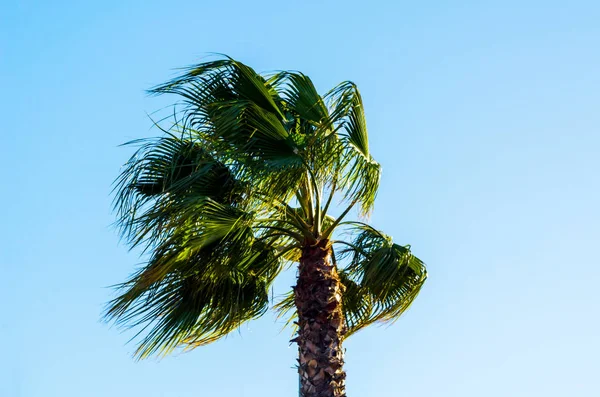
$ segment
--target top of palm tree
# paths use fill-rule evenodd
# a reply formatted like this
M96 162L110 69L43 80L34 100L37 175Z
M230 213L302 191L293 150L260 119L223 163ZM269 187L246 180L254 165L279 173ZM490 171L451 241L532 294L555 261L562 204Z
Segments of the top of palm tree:
M374 322L395 320L412 302L426 278L424 264L410 253L410 247L394 244L390 237L362 222L344 220L353 207L365 215L372 209L378 189L381 168L370 153L362 100L355 83L343 82L323 95L319 94L308 77L298 72L280 72L264 76L236 60L226 57L187 68L181 76L150 90L152 94L177 94L184 104L171 128L158 138L135 141L140 147L125 166L116 182L115 206L121 231L131 247L142 246L150 258L128 281L120 285L120 295L109 304L106 317L122 325L139 327L141 340L136 355L165 354L179 347L190 348L215 341L247 321L262 315L269 307L268 289L285 265L299 260L301 248L327 239L335 248L335 256L345 290L343 305L349 335ZM274 306L284 314L293 308L293 298L290 294ZM334 200L341 202L342 214L336 218L327 213ZM351 238L334 240L333 233L341 229Z

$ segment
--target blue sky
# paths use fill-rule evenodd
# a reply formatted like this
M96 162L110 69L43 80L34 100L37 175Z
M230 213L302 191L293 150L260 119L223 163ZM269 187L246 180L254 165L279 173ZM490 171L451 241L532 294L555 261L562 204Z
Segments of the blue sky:
M294 396L298 388L293 368L296 349L288 343L290 334L269 314L216 344L167 359L134 362L129 336L100 322L101 307L113 295L108 286L122 281L140 260L120 243L112 225L110 186L132 149L116 147L127 140L156 134L146 114L169 104L170 98L147 98L143 90L173 76L173 69L199 61L209 52L224 52L262 71L297 69L311 76L321 92L348 78L358 83L365 101L372 153L383 164L384 174L372 222L401 243L411 243L414 252L427 263L430 276L416 303L395 325L364 330L346 342L349 396L600 396L598 375L600 348L599 292L600 174L600 5L595 1L255 1L166 1L43 2L12 0L0 9L1 148L3 226L0 230L1 302L0 333L0 396L87 397ZM281 292L295 281L291 272L277 283Z

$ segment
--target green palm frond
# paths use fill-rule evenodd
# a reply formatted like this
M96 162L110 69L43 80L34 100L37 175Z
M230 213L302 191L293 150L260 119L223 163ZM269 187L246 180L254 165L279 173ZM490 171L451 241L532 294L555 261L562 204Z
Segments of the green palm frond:
M343 297L346 319L349 328L348 335L353 333L372 323L379 321L395 321L414 301L427 277L427 273L424 264L410 252L410 246L402 246L394 243L390 237L366 224L358 223L353 223L353 232L357 235L352 243L338 241L343 248L339 251L339 258L348 258L349 264L339 273L346 288L346 292Z
M175 94L182 98L184 105L182 118L185 129L220 159L235 163L246 178L263 190L270 190L279 195L290 193L289 186L294 184L305 171L302 155L305 143L301 134L296 133L288 128L289 121L284 115L279 107L281 102L277 92L268 84L267 80L245 65L231 59L209 62L189 68L185 74L150 91L155 94Z
M311 79L307 76L299 72L281 72L276 74L269 79L269 83L276 89L283 100L285 110L292 112L297 116L296 119L304 120L314 127L321 127L322 123L326 122L329 116L328 110L323 99L317 91ZM304 132L312 132L311 129L304 127Z
M349 143L353 145L364 157L369 157L368 135L367 130L362 99L358 90L355 84L351 82L343 82L326 94L326 98L330 102L333 109L332 114L332 119L336 121L343 120L342 128L346 130L346 137Z
M149 285L144 271L123 286L125 291L122 296L111 302L112 311L107 312L109 316L117 317L120 323L131 323L144 327L140 333L142 340L135 354L141 359L155 353L164 355L179 347L190 348L211 342L225 335L250 320L261 316L268 309L268 292L272 279L268 273L264 275L254 271L273 267L275 253L261 249L250 248L245 257L238 255L240 260L238 266L230 261L216 264L210 255L199 255L174 266L180 270L170 272L160 279ZM213 271L215 266L221 266L220 272Z
M345 188L345 195L351 200L360 201L362 213L367 213L372 209L379 185L381 167L370 154L363 102L359 92L355 84L351 82L344 82L333 89L324 96L331 107L331 123L336 126L344 144L343 161L343 170L342 183Z
M135 142L143 144L125 166L116 184L117 195L115 205L119 218L118 222L126 236L139 243L146 233L141 233L143 229L150 230L160 218L159 213L173 212L180 207L177 203L188 203L209 198L219 202L232 204L241 200L243 187L227 166L214 158L198 143L188 139L167 135L166 137Z
M281 243L267 244L255 238L252 226L254 220L247 214L235 208L206 199L202 205L189 208L189 212L181 214L181 223L170 226L172 230L162 243L154 248L150 261L127 282L121 286L122 294L111 302L107 315L121 324L150 327L150 331L145 334L136 354L140 359L153 353L166 354L178 346L190 347L208 343L228 333L243 323L262 314L268 307L267 291L276 276L281 270L282 261L279 252ZM175 224L180 219L172 219Z
M282 120L284 117L276 103L276 91L270 87L266 80L251 68L228 57L226 59L207 62L187 68L186 73L164 84L157 86L150 90L150 93L155 94L173 93L184 97L190 106L201 108L222 98L222 94L249 101L279 116Z

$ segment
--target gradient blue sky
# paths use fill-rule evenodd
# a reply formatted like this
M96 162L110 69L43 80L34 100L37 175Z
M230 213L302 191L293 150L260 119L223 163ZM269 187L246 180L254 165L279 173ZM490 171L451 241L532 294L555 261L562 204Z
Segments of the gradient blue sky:
M356 81L364 95L372 150L385 169L372 223L407 244L428 264L430 278L415 304L395 326L368 329L346 341L349 396L600 396L599 244L600 200L600 4L596 1L177 1L6 1L0 7L1 194L0 263L2 270L0 294L0 397L79 397L296 396L298 379L292 368L296 350L288 345L289 333L269 314L216 344L164 360L132 361L128 336L99 322L103 303L113 295L107 286L125 279L139 259L120 245L112 224L110 186L132 149L116 147L129 139L155 134L146 115L168 103L165 99L146 98L143 90L172 76L174 68L197 62L208 52L225 52L262 71L297 69L311 76L322 91L347 78ZM282 275L278 289L292 285L293 273Z

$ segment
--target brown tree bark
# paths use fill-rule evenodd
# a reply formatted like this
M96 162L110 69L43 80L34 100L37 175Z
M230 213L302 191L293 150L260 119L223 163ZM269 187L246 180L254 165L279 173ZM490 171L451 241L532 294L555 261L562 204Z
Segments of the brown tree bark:
M312 246L304 246L300 260L298 280L295 289L295 300L298 316L298 337L294 340L298 343L299 355L300 397L345 397L345 379L346 375L343 369L344 359L344 351L342 347L343 338L346 331L341 303L343 288L335 266L332 262L332 249L328 240L323 240Z

